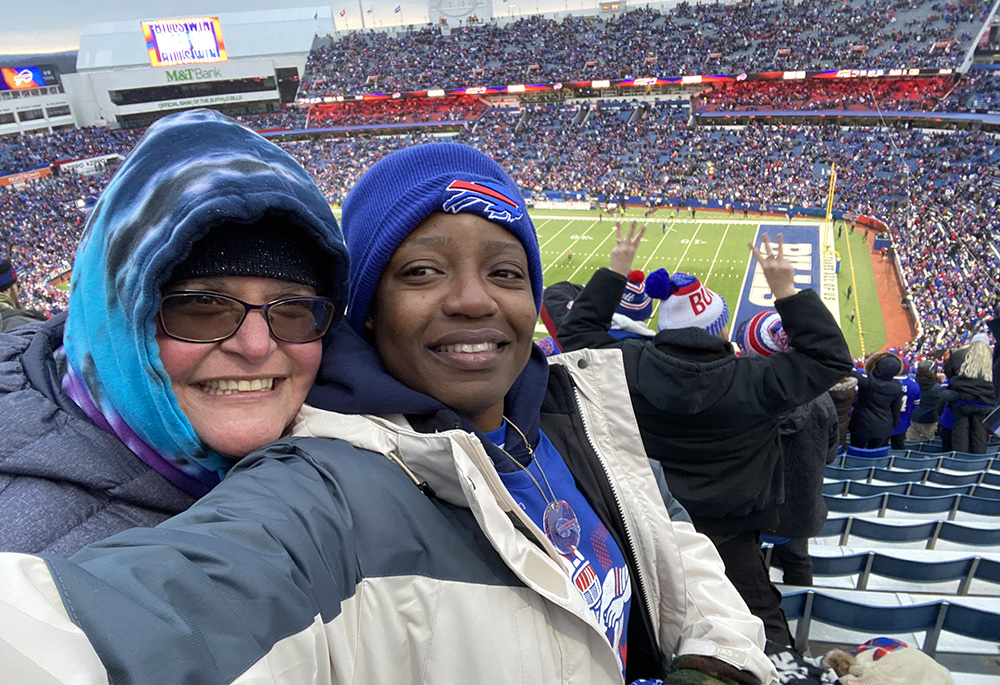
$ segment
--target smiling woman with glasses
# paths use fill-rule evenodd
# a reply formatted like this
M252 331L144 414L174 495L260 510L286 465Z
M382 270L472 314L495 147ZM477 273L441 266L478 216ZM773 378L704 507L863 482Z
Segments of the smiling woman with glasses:
M152 126L113 178L90 217L75 258L68 314L0 338L0 416L4 416L0 457L0 551L69 555L85 545L134 526L152 526L185 509L219 483L237 460L284 435L313 384L323 351L346 300L347 260L342 235L325 198L290 155L249 130L215 112L195 111L169 116Z

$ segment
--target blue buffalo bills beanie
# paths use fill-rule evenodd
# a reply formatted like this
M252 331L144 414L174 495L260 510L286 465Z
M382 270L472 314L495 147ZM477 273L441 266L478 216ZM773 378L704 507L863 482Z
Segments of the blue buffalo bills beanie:
M358 332L364 335L364 324L379 280L393 253L414 229L435 212L476 214L507 229L519 239L526 253L536 312L540 309L542 290L542 269L535 230L526 210L523 195L508 174L490 157L472 147L451 143L434 143L411 147L391 154L372 166L351 190L343 205L342 225L350 258L350 297L347 313L348 323Z

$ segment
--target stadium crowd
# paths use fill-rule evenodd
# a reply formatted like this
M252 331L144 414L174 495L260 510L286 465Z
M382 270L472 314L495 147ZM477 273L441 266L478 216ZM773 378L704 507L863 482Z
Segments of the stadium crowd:
M970 324L990 310L999 290L989 287L1000 261L988 245L1000 241L1000 213L995 196L1000 179L1000 146L990 134L968 131L934 133L905 128L871 129L813 126L749 126L739 130L689 126L687 109L666 104L594 103L588 105L492 110L456 138L484 150L512 170L513 178L528 191L555 190L600 195L664 198L669 205L683 198L741 203L819 205L825 196L830 162L837 163L839 178L835 206L843 211L879 217L890 227L912 302L930 338L947 345L962 341ZM83 196L96 194L104 178L65 177L1 192L0 221L12 228L11 239L35 305L43 309L58 308L63 300L46 285L48 276L67 264L83 216L71 204ZM354 137L282 143L310 172L331 201L340 202L362 172L387 153L431 138L415 135L390 138ZM24 245L42 244L41 252L30 257L38 264L24 262Z
M911 111L930 112L936 110L953 85L953 81L942 76L920 79L902 79L811 81L748 83L743 82L725 83L702 92L693 100L696 111L780 110L895 111Z
M548 83L693 74L732 74L792 70L958 67L991 8L987 0L961 0L953 2L879 0L875 3L855 0L833 3L816 0L790 3L773 0L765 2L712 3L681 3L665 13L641 7L614 17L568 16L558 20L535 16L521 17L508 24L472 23L445 31L432 26L392 35L384 32L353 31L311 51L299 91L300 98L341 94L448 89L516 83Z

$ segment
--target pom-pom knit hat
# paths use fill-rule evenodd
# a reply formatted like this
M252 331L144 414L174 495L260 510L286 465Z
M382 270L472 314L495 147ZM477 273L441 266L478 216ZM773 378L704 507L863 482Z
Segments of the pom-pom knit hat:
M767 310L759 313L743 324L739 330L737 339L741 348L746 354L763 356L767 357L778 352L785 352L791 349L787 336L783 329L780 316L775 310Z
M543 288L541 262L534 227L528 215L522 194L508 174L490 157L469 146L451 143L434 143L407 148L389 155L372 166L353 187L343 205L342 222L350 258L351 292L347 315L348 324L364 336L364 324L380 277L395 250L427 217L436 212L476 214L507 229L519 239L526 253L536 312L540 309Z
M658 324L660 330L694 327L701 328L713 336L722 332L729 320L729 308L723 297L704 286L696 276L683 273L676 273L671 277L665 269L658 269L649 275L645 281L647 293L653 298L664 300L659 307Z
M645 276L641 270L634 270L629 273L625 291L615 313L620 314L636 321L644 321L651 316L653 307L652 298L646 293Z

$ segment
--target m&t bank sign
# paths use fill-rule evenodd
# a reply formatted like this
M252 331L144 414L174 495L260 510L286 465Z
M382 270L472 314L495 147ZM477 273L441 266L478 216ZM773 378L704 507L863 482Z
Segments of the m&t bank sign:
M205 80L215 78L221 78L221 68L210 68L206 69L198 68L188 68L186 69L181 69L165 70L166 77L168 82L181 82L199 80Z

